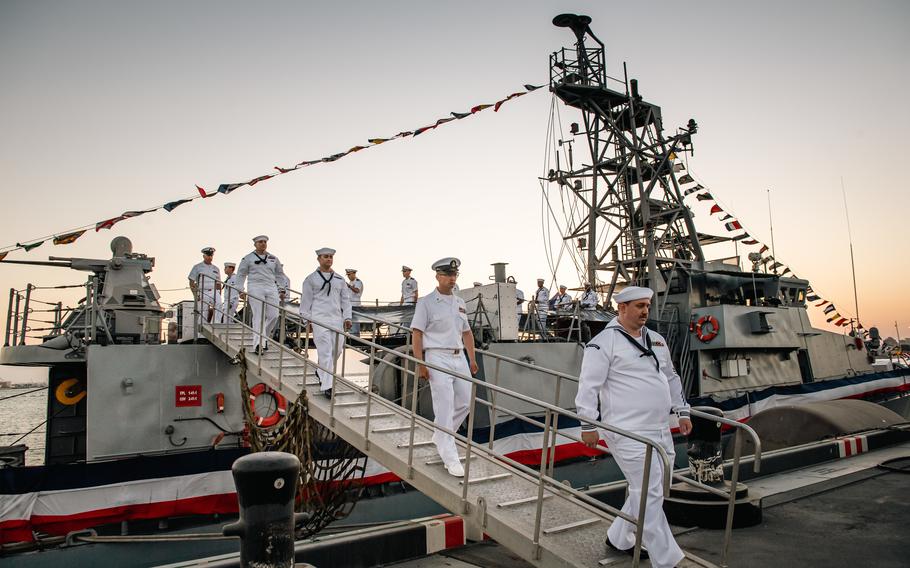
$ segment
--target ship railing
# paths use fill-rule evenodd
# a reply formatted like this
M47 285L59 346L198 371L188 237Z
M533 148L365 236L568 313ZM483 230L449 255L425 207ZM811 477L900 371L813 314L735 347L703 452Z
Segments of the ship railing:
M645 447L645 460L641 487L648 487L654 455L661 465L661 484L665 497L669 494L672 470L667 453L661 445L647 438L600 421L587 418L558 406L434 364L353 334L335 326L310 318L304 327L299 315L275 303L246 293L247 303L251 299L278 310L277 341L266 325L264 308L258 320L247 323L235 318L232 323L239 324L241 331L241 345L246 345L247 333L259 336L259 345L278 347L278 391L285 389L283 373L284 359L302 359L304 366L303 383L309 370L318 370L331 375L334 381L329 410L329 427L334 427L337 386L341 385L366 396L363 442L366 449L370 447L370 415L374 405L405 412L410 421L406 479L413 479L415 436L418 426L452 435L465 445L464 470L461 500L464 512L468 511L468 490L471 485L471 455L475 452L511 467L537 485L536 507L532 540L539 553L545 497L551 495L575 500L588 510L622 518L637 526L633 565L637 566L640 555L648 491L640 491L639 515L635 517L564 484L551 475L557 438L583 443L581 437L558 427L560 418L575 421L642 443ZM420 365L454 376L471 384L467 432L464 436L454 430L438 426L417 413L417 374ZM543 430L539 471L492 450L492 431L489 444L473 441L474 419L479 406L486 407L495 414L497 410ZM345 374L347 349L341 349L340 368L337 359L330 369L310 360L307 351L311 336L311 326L318 326L332 333L336 344L343 338L347 343L369 351L368 384L364 387L350 380ZM388 400L373 391L374 372L378 357L389 353L402 361L401 365L390 363L411 377L412 389L409 409ZM543 422L496 404L496 397L507 397L538 408L543 415ZM289 324L293 324L292 333L297 336L293 348L287 345ZM492 394L490 402L478 396L479 388ZM202 324L202 312L195 308L197 330ZM221 327L222 341L227 342L227 327ZM261 376L263 357L258 357L258 372ZM200 275L197 289L201 290L205 275ZM557 376L565 376L559 371L550 371ZM219 331L213 327L212 332L217 338ZM239 292L236 287L224 285Z
M728 491L704 484L682 475L674 474L674 479L699 488L713 494L726 499L728 503L726 516L721 559L721 566L727 566L737 494L739 489L738 483L742 450L743 435L747 435L751 439L754 449L753 470L756 474L760 471L761 457L761 441L755 430L743 423L716 415L720 410L715 407L690 407L691 416L723 424L734 429L733 442L733 453L730 486Z
M755 449L752 466L755 473L760 472L761 454L761 442L756 432L746 424L715 414L722 411L716 408L699 406L690 408L691 416L697 418L720 423L734 429L732 444L734 448L731 466L731 477L729 490L701 483L681 473L673 473L673 480L701 489L728 501L722 552L723 565L726 565L732 533L732 524L737 494L739 490L738 482L742 452L742 436L747 435L751 440ZM555 393L553 405L558 406L563 389L563 382L578 384L579 378L570 374L557 371L482 349L476 350L486 358L490 358L495 362L492 376L487 379L497 386L504 365L511 365L555 378ZM496 427L497 407L496 403L497 391L492 391L489 407L491 415L488 447L492 451ZM371 317L388 326L397 326L402 332L410 334L410 328ZM555 460L549 460L548 465L548 476L554 477ZM551 456L555 454L556 436L551 438L551 447L547 450ZM515 413L507 412L510 416Z
M74 321L73 315L80 313L81 309L65 307L61 301L48 301L35 295L35 291L56 290L71 288L87 288L84 284L52 286L39 286L29 283L22 291L10 287L4 342L4 346L26 345L26 339L42 339L48 336L63 334L69 330ZM94 297L93 293L86 295L90 298Z

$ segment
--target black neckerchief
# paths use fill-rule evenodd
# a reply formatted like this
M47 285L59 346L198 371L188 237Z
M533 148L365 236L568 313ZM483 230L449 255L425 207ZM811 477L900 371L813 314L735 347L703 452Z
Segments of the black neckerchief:
M326 296L330 295L332 287L331 281L332 281L334 277L334 273L330 273L328 280L323 276L321 271L317 269L316 273L319 275L323 282L322 286L320 288L320 293L328 284L328 289L326 292Z
M264 257L260 257L255 251L252 253L258 260L254 261L254 264L267 264L267 261L269 257L269 256L268 252Z
M627 340L641 352L640 357L650 356L653 357L657 371L660 371L660 366L658 358L652 347L650 336L647 332L646 328L642 328L642 332L645 336L646 346L642 346L638 340L630 335L623 329L618 326L614 328L621 333Z

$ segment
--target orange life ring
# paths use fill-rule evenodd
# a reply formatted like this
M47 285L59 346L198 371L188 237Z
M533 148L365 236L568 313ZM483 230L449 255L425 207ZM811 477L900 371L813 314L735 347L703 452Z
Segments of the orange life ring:
M695 328L695 333L699 340L703 342L709 342L717 336L720 329L719 323L716 317L709 315L701 317L697 322ZM706 323L710 326L710 331L705 331L704 329Z
M253 414L256 418L256 424L260 427L267 428L275 425L286 415L287 403L285 397L264 383L258 383L250 389L250 403ZM268 394L276 401L276 409L270 416L260 416L256 415L255 400L259 395Z

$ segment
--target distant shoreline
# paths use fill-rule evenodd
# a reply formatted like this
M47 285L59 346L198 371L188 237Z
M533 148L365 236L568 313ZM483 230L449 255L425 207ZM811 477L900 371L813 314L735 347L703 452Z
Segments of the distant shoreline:
M37 388L46 387L48 386L46 382L21 382L23 383L1 380L0 381L0 389L14 389Z

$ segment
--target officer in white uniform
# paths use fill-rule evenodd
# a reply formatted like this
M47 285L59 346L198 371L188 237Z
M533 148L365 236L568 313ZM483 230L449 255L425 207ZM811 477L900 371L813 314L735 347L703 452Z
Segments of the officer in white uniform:
M678 417L680 431L686 436L690 432L689 407L684 398L680 378L674 369L666 340L659 334L645 327L653 293L651 289L631 286L615 296L619 313L585 348L575 403L580 416L591 419L598 419L613 426L653 440L664 448L672 466L675 454L670 428L670 415L673 411ZM642 543L647 549L652 566L659 568L675 566L684 555L673 537L662 508L662 463L652 455L644 529ZM642 443L608 432L603 432L609 449L628 481L629 491L622 511L637 518L646 448ZM617 517L608 531L607 546L631 553L635 540L635 525ZM601 436L593 426L582 423L582 439L587 446L594 447Z
M412 268L404 265L402 267L402 273L404 278L401 285L401 296L400 305L412 305L416 303L418 298L418 285L416 279L411 277Z
M351 294L351 302L352 308L360 306L363 292L363 283L357 276L357 269L353 268L348 268L344 271L349 280L347 284ZM360 323L354 322L351 328L351 333L357 335L360 333Z
M219 267L212 263L215 249L211 247L206 247L201 250L203 261L193 266L188 276L189 284L196 302L196 308L205 322L212 322L215 314L215 307L218 301L217 294L221 287L221 279ZM199 283L200 275L204 276ZM196 288L201 285L201 289Z
M223 300L221 318L222 323L228 323L232 322L236 314L239 302L239 291L236 289L238 278L235 273L236 269L236 263L230 262L225 262L224 265L225 278L222 293Z
M535 293L533 302L537 311L537 315L540 328L542 335L547 335L546 328L547 318L547 314L549 310L549 290L544 287L544 279L538 277L537 282L538 288Z
M336 363L344 344L344 336L328 328L342 328L346 331L350 329L352 323L350 290L343 278L332 270L335 249L324 247L315 251L319 265L317 269L303 280L299 312L304 324L309 323L312 329L314 342L317 350L319 368L316 372L320 380L321 390L328 399L332 397L333 375L325 370L335 371Z
M557 310L566 310L570 308L572 304L572 300L571 296L567 292L567 287L564 285L559 285L559 292L554 298L554 305Z
M466 305L463 299L452 293L458 274L460 259L448 257L435 262L432 267L436 274L437 286L435 290L417 302L411 325L413 332L413 351L416 358L463 376L471 376L477 372L473 334L467 319ZM471 386L469 382L442 371L418 365L418 377L430 381L434 413L434 422L437 426L456 432L469 412ZM438 452L448 472L455 477L463 477L464 473L453 435L437 430L432 437ZM464 358L467 351L468 361Z
M267 252L268 236L260 235L253 238L255 250L242 258L237 270L237 288L243 293L248 278L249 282L248 295L241 293L241 299L245 298L252 312L251 325L256 346L254 352L268 349L267 341L263 342L259 332L261 325L265 339L270 337L278 316L278 307L285 294L285 289L279 289L277 282L288 281L279 258Z
M581 307L584 310L592 310L596 309L598 301L598 297L590 283L585 283L584 287L585 289L580 301Z

